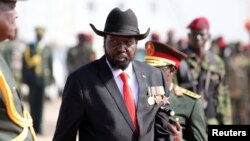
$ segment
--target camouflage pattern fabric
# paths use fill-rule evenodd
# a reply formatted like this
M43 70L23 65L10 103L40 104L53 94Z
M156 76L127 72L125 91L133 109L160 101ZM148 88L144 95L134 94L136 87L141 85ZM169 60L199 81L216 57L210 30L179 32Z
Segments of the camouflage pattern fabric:
M177 81L179 85L196 93L201 95L203 100L203 105L208 125L217 124L232 124L231 109L231 103L227 87L225 83L225 65L221 58L212 52L208 51L205 55L203 60L199 59L194 53L188 52L189 57L185 60L181 62L180 68L177 72Z

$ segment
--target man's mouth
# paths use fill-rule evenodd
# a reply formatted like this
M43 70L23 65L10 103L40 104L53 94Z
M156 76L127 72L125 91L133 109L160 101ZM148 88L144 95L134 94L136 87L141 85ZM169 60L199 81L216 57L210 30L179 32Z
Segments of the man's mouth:
M118 61L126 61L127 60L127 56L123 54L120 54L118 55L114 58Z

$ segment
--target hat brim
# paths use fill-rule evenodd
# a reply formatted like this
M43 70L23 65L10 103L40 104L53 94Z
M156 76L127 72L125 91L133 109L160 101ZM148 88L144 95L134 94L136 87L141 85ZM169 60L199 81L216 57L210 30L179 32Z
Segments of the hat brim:
M91 27L96 34L100 36L112 35L125 36L131 36L135 37L139 40L145 39L148 35L150 31L150 28L148 28L148 30L143 34L133 35L129 34L125 34L113 32L104 32L97 29L95 27L93 24L90 24Z

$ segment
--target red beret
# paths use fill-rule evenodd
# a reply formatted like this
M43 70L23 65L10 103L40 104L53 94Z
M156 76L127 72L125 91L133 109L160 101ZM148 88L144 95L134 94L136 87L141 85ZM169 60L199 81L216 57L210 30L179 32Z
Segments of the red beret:
M216 41L216 42L220 49L221 48L225 48L227 44L225 40L222 36L221 36L217 38Z
M184 53L174 48L169 46L169 45L154 41L147 41L145 45L146 51L145 62L153 66L158 67L162 67L168 65L173 65L177 67L178 69L180 61L185 58L187 58L187 55Z
M160 39L160 37L159 33L155 32L154 31L151 35L151 39L157 41L161 40Z
M249 31L250 31L250 19L248 20L247 20L245 24L245 28Z
M93 36L90 34L86 32L81 32L77 34L77 37L80 38L85 39L87 41L92 42L93 40Z
M194 19L188 26L187 28L197 30L209 29L210 27L209 23L207 19L208 18L203 17L199 17L199 18Z

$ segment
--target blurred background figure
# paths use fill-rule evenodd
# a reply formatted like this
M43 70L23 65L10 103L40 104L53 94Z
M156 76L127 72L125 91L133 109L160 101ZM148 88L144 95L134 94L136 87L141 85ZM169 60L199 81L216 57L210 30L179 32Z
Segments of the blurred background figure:
M175 48L178 49L178 47L177 43L175 39L175 30L173 29L169 29L167 32L167 39L166 44L170 45L170 46Z
M93 38L90 34L86 33L79 33L77 36L78 41L77 45L76 45L68 50L66 59L66 63L68 71L68 73L70 73L74 71L76 69L82 65L84 65L90 62L95 60L96 58L96 54L92 47L92 44Z
M247 48L250 49L250 19L248 19L245 24L245 27L248 33L249 37L249 42Z
M228 46L226 41L224 37L222 36L218 36L220 37L215 38L212 42L211 48L210 48L212 52L213 52L218 55L222 58L224 59L225 55L224 50L225 52L226 47Z
M56 42L51 42L50 41L49 46L51 46L53 50L53 73L55 80L55 84L54 86L57 88L52 91L54 92L48 92L46 93L50 101L54 101L57 97L62 95L63 87L64 89L65 81L67 76L66 59L67 48L63 45L60 44ZM50 87L49 85L49 89L54 87L51 87L52 85ZM48 86L46 87L48 88Z
M177 44L178 46L178 48L180 51L185 53L186 51L187 53L188 47L188 39L186 37L182 37L178 40Z
M225 60L226 64L226 71L227 69L226 76L226 80L228 84L230 95L232 106L232 110L233 124L249 124L249 113L248 109L249 103L249 78L248 69L250 65L249 58L246 53L246 49L243 44L243 43L239 42L235 42L237 43L231 45L232 51L231 55Z
M0 52L8 65L15 79L17 84L17 88L20 89L22 73L21 74L22 66L22 55L24 50L26 46L25 42L20 39L19 38L18 30L17 28L15 38L7 41L3 42L0 43L1 48L0 49L1 50Z
M45 87L54 83L53 68L53 63L52 48L45 43L44 38L45 28L43 27L36 27L35 29L36 37L36 41L32 43L29 44L26 48L23 55L23 63L22 72L23 76L22 78L22 82L28 85L29 90L28 101L29 99L30 112L33 119L34 127L36 133L38 134L42 134L42 125L43 109L45 97Z
M156 32L152 32L150 37L151 39L149 40L154 41L158 41L159 43L160 39L160 34Z

